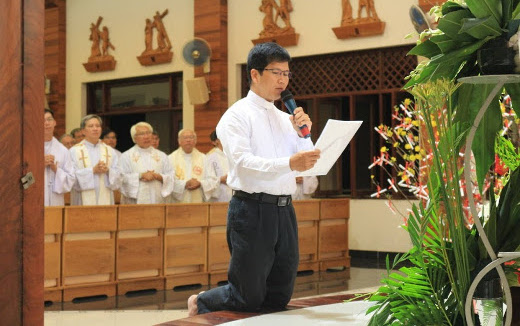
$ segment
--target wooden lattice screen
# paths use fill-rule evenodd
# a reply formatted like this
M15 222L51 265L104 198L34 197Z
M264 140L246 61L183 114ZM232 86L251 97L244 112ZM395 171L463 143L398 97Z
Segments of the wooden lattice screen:
M412 46L401 46L396 47L340 53L294 58L290 64L290 69L293 73L294 77L289 84L289 88L296 97L303 97L327 94L334 95L356 93L367 91L383 91L401 89L405 82L404 78L417 66L417 57L406 55ZM242 70L242 95L246 96L248 89L245 64Z

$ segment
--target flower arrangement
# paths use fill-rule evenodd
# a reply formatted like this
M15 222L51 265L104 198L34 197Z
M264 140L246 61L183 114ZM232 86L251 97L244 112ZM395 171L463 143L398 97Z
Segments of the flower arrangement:
M379 186L377 194L389 196L389 191L383 192L382 188L410 194L420 202L413 205L404 227L409 233L413 247L409 252L395 259L393 263L387 262L387 275L382 280L383 286L369 298L377 303L369 311L374 313L369 325L387 325L393 323L415 325L467 325L464 306L469 287L476 272L490 260L468 213L463 173L462 157L468 152L463 146L464 131L460 108L455 100L462 85L440 79L433 82L417 85L411 91L416 103L407 100L394 111L394 127L380 126L376 130L387 142L370 168L379 166L387 171L389 187L384 187L373 177L373 182ZM481 213L479 217L489 237L495 251L513 251L520 246L520 233L514 230L520 228L520 196L513 190L520 186L520 158L511 142L503 137L492 138L501 167L501 174L494 172L484 179L483 188L475 187L472 196L480 201ZM490 209L486 211L483 207L482 196L488 188L495 191L488 192ZM508 276L513 281L516 276L516 265L510 264ZM400 273L393 272L405 260L412 266L399 268ZM508 118L517 119L513 110L508 110ZM392 174L400 181L391 181ZM475 173L474 184L478 184ZM511 124L504 121L504 126Z

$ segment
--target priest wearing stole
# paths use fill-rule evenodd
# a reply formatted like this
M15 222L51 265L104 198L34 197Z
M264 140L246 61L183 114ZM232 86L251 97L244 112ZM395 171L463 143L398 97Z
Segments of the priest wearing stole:
M109 205L114 204L114 198L113 191L119 189L121 182L121 177L118 159L118 156L113 148L105 144L99 139L102 131L102 121L100 117L96 115L86 115L81 122L81 128L85 137L82 141L74 146L70 150L71 156L75 167L76 177L75 192L72 193L71 200L71 205Z
M161 151L156 149L152 145L152 137L153 129L151 125L145 122L140 122L131 127L130 131L132 139L136 145L121 155L120 162L122 176L121 197L121 204L158 204L167 202L167 198L173 192L173 170L167 155Z
M44 155L45 166L44 181L44 206L64 206L64 194L70 191L74 185L75 179L74 169L68 149L56 139L53 135L56 124L52 111L48 109L44 109Z
M211 169L206 168L206 156L195 148L197 141L195 131L188 129L182 129L178 135L179 148L168 156L174 170L175 180L174 188L171 199L173 203L199 203L208 200L218 188L220 182Z

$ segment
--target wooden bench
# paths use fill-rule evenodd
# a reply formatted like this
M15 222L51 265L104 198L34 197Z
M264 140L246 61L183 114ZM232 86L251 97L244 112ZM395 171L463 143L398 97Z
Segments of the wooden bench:
M350 267L350 259L348 245L348 231L349 209L349 203L348 199L322 199L320 203L319 239L318 240L318 259L320 263L320 270L326 270L330 268L345 267Z
M207 238L209 207L209 204L166 204L165 245L165 254L164 273L166 280L166 288L171 289L178 286L190 285L194 284L203 285L208 285L207 256Z
M71 301L76 298L102 295L111 296L116 295L115 269L115 233L117 229L117 206L71 206L64 208L64 229L62 253L63 301Z
M164 290L163 259L163 255L165 215L165 205L122 205L118 206L118 226L116 236L116 271L117 291L118 295L123 295L131 291L137 291L153 289L158 291Z
M76 298L92 296L124 294L130 291L171 289L179 286L216 284L227 279L227 271L230 257L226 239L227 203L202 203L198 204L83 206L45 207L45 301L70 301ZM338 267L343 268L351 266L348 250L349 199L325 199L318 200L298 201L294 203L298 221L300 262L298 270L302 272L312 271L297 278L295 290L312 294L326 289L309 288L308 282L317 281L318 274L313 272Z
M46 207L44 211L44 237L45 241L44 248L44 301L62 302L61 256L63 226L63 206L56 206L54 207Z
M295 201L293 204L296 214L298 223L299 251L300 260L299 264L298 271L319 271L318 252L318 227L320 216L320 200L305 200L303 201Z
M228 275L227 275L230 259L230 254L227 241L226 232L227 219L228 203L211 203L209 207L209 218L208 241L208 261L209 283L215 285L220 282L227 281Z

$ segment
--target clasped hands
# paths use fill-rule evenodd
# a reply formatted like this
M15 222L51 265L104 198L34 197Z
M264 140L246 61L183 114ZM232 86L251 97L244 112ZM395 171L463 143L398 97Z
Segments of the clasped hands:
M140 179L140 180L150 182L148 181L152 181L157 180L162 182L163 180L162 176L160 174L156 173L152 170L148 170L148 171L141 174Z
M188 180L185 185L185 189L190 190L194 190L200 187L201 185L201 184L197 179L191 178L193 179Z
M99 161L93 168L93 173L96 174L103 174L108 172L109 170L108 166L103 161Z
M50 167L52 171L56 173L57 169L57 162L55 162L55 158L54 155L48 154L49 155L44 155L44 160L46 168L48 166Z

